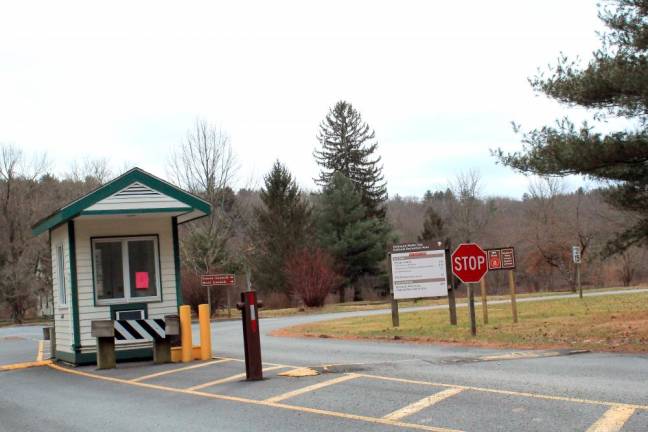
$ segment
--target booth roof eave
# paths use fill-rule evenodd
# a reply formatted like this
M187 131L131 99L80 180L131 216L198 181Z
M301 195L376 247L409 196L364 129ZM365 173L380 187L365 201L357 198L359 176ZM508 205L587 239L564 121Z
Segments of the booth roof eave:
M211 214L211 205L206 201L136 167L107 183L97 188L91 192L64 206L42 219L32 226L32 233L36 236L61 224L82 215L86 209L100 201L109 197L136 182L140 183L174 199L187 206L168 209L172 212L182 212L178 217L186 215L192 215L190 219L184 220L178 223L184 223ZM158 212L162 209L139 209L131 211L135 213ZM113 214L125 214L123 209ZM164 208L163 212L168 211Z

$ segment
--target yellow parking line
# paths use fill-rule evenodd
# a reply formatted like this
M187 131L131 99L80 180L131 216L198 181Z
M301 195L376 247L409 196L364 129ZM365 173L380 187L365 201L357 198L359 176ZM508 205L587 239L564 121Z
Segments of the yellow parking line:
M418 412L439 402L457 394L463 391L463 389L457 388L449 388L451 389L444 390L406 406L383 417L384 419L395 420L400 420L405 417L409 416Z
M190 366L182 367L159 372L147 375L132 379L129 381L137 382L161 376L163 376L179 372L205 367L210 365L222 363L231 361L231 359L221 359L203 363Z
M23 369L44 366L49 365L53 362L50 360L40 360L42 361L37 361L17 363L6 365L0 366L0 371L6 371Z
M498 394L522 397L527 397L548 400L554 400L595 405L614 406L626 407L643 410L648 410L648 405L629 404L623 403L583 399L577 398L549 395L534 393L511 391L497 389L485 388L461 385L430 382L390 377L368 374L357 374L362 377L371 378L388 381L444 387L453 388Z
M44 342L44 340L39 340L37 355L36 360L37 362L43 360Z
M274 403L290 398L313 391L332 385L358 378L358 375L352 373L345 375L333 379L321 382L305 387L292 391L288 392L269 398L264 401Z
M318 409L278 403L270 403L263 401L263 405L290 410L335 417L346 419L363 421L368 423L393 426L411 429L438 432L463 432L459 430L404 422L386 419L344 413Z
M613 406L603 414L603 416L589 428L588 427L587 432L619 432L629 418L634 414L635 408L624 406Z
M52 363L49 367L63 372L86 377L118 383L136 386L151 389L216 399L277 408L298 412L302 412L352 420L362 421L374 424L388 425L418 430L437 432L463 432L458 430L437 427L396 421L386 419L363 416L291 405L244 398L175 388L139 382L134 382L113 377L103 376L62 367Z
M216 380L187 388L185 389L189 391L193 391L220 384L233 381L239 380L246 377L246 373L238 374L224 378ZM274 366L262 369L264 372L284 368L287 366L280 365L278 366Z

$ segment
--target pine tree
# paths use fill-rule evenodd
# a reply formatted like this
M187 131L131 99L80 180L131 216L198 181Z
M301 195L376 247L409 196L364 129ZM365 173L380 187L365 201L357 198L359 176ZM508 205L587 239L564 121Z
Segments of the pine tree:
M378 218L367 218L367 210L362 201L362 196L355 188L351 180L339 173L335 173L321 195L316 215L317 229L320 244L334 256L340 268L340 272L345 278L346 285L352 285L354 289L354 300L361 300L361 293L359 287L356 283L363 274L375 275L381 273L380 264L385 257L386 246L390 230L386 223ZM344 286L339 290L340 302L344 302Z
M543 175L582 175L613 184L606 191L607 200L620 209L635 212L639 221L631 228L619 234L615 241L608 245L608 254L648 241L648 4L648 0L617 0L615 11L603 7L598 15L610 30L601 36L602 46L584 68L564 57L560 59L549 76L539 75L530 81L535 89L558 101L571 106L576 105L589 109L594 115L594 121L598 123L614 117L629 119L634 126L625 130L606 133L597 132L587 122L578 127L566 119L560 121L554 126L548 126L526 133L523 138L524 150L506 155L501 149L495 152L502 163L522 172Z
M439 214L431 207L428 207L423 225L423 230L421 234L418 238L418 242L426 242L439 241L445 244L448 242L446 235L445 225L443 220Z
M253 255L254 283L260 291L269 292L279 292L289 295L289 289L286 281L285 264L289 257L306 244L311 227L311 211L291 174L280 162L276 161L271 170L264 178L264 186L259 194L264 205L255 209L255 215L256 223L252 233L255 248Z
M378 217L384 220L386 212L384 204L387 199L387 191L380 163L381 157L372 157L377 148L374 131L363 121L359 112L349 103L345 101L339 101L328 113L325 120L321 122L318 137L322 149L314 152L315 159L322 169L319 178L315 181L321 186L325 186L331 182L334 173L338 172L350 179L361 194L362 201L367 209L367 217Z

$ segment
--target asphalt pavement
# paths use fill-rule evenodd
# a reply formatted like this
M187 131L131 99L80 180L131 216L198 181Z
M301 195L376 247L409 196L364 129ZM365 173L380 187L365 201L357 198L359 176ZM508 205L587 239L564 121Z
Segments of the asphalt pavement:
M309 338L268 337L270 331L292 325L343 317L389 312L385 310L266 319L260 320L265 381L245 382L241 323L237 321L215 322L212 326L214 361L183 364L154 365L150 362L120 363L115 370L98 371L92 366L73 368L55 365L0 372L0 431L36 430L63 431L145 430L248 431L413 430L457 431L648 431L648 355L603 353L574 353L567 351L500 350L446 345ZM0 364L34 360L38 354L40 331L39 326L0 328ZM280 375L300 367L312 367L320 374L298 378Z

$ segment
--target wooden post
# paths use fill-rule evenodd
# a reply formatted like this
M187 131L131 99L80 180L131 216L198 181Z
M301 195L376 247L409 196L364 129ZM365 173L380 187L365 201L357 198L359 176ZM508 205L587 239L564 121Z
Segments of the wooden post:
M579 298L582 299L583 297L583 292L581 283L581 279L580 266L581 266L580 262L576 264L576 286L579 292Z
M450 324L456 326L457 324L456 302L455 295L455 280L454 276L452 272L450 261L450 250L446 248L445 252L446 266L446 275L449 281L448 298Z
M115 339L114 338L114 322L111 320L95 320L91 322L91 336L96 338L97 353L96 353L98 369L111 369L116 367Z
M97 369L112 369L116 367L115 341L114 337L96 337L97 347Z
M392 273L392 268L391 251L388 255L388 275L390 291L391 302L392 322L392 327L399 327L399 317L398 300L394 298L393 282Z
M481 299L483 314L483 320L484 324L488 324L488 314L487 297L486 280L486 276L485 276L481 279L480 283Z
M469 311L470 318L471 332L472 336L476 336L476 319L475 314L474 295L473 284L469 283L467 286L468 293Z
M518 316L516 302L516 290L515 283L514 270L509 270L509 284L511 296L511 303L513 319L513 322L516 323L518 322Z
M153 346L154 356L154 364L163 364L171 362L171 345L169 336L164 338L156 339Z
M228 318L231 318L231 285L227 285L226 287L227 303L228 314Z
M169 363L172 361L171 356L171 349L172 339L176 337L180 334L180 328L179 317L176 315L165 315L165 337L154 341L154 363L157 364Z

